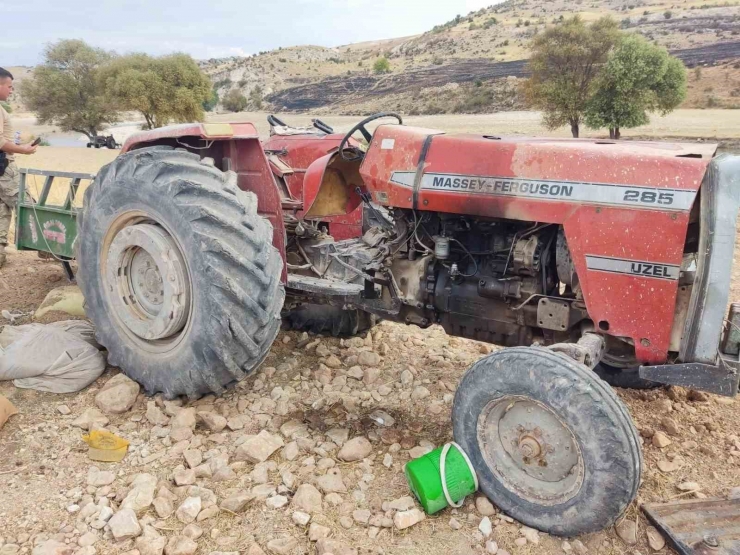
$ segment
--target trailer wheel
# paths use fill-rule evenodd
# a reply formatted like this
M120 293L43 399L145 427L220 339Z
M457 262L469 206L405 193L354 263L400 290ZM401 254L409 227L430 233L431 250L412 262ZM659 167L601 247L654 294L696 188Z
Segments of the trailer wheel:
M283 319L288 329L305 331L317 334L329 334L335 337L343 336L347 337L354 336L370 329L375 325L377 320L375 315L359 310L345 310L341 308L328 305L304 304L283 313Z
M280 281L283 260L272 244L272 225L257 214L257 197L237 189L234 172L222 172L193 154L167 147L153 147L124 154L103 168L86 192L78 233L79 283L85 297L87 314L96 326L97 340L108 349L108 360L144 386L148 393L162 392L169 398L184 394L192 398L210 392L221 393L228 384L240 380L261 363L279 331L284 289Z
M613 524L635 498L640 479L642 461L638 435L624 406L611 389L586 367L560 354L541 348L517 347L498 351L479 361L466 372L456 393L453 409L454 440L465 450L477 472L482 491L507 514L527 525L552 534L569 537L601 530Z

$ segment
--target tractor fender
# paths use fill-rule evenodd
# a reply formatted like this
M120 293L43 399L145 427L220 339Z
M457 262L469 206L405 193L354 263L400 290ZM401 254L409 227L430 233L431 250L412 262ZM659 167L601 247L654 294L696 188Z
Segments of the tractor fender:
M320 219L332 216L346 215L354 211L360 204L362 200L356 189L363 188L363 181L359 171L360 161L347 161L341 158L338 152L333 152L315 160L307 169L304 179L304 206L308 207L304 215L305 219Z
M141 131L133 134L126 139L122 148L122 153L140 148L162 144L178 147L178 140L188 137L210 141L223 141L237 139L259 139L259 135L255 126L250 123L200 123L196 122L167 126L150 130Z

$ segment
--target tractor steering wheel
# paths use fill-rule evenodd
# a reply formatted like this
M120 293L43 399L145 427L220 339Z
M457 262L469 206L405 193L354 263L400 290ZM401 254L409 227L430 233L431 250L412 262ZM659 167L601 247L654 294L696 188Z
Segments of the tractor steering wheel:
M366 129L365 125L377 119L388 117L396 118L399 124L404 124L400 115L390 112L381 112L368 117L357 124L344 136L339 146L340 157L344 160L350 162L360 160L364 157L365 153L356 147L347 147L347 143L355 132L360 131L363 137L369 144L372 139L372 134Z

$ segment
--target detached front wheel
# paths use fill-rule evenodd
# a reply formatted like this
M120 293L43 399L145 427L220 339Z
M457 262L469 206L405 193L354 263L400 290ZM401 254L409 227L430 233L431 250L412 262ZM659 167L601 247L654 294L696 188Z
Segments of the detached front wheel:
M84 208L79 220L77 246L79 265L78 280L86 301L86 312L96 327L97 340L109 350L108 361L142 384L148 393L163 392L168 398L184 394L194 398L209 392L221 393L227 385L244 377L264 359L279 330L284 291L280 278L283 260L272 244L272 226L257 213L257 197L237 189L235 173L223 172L191 153L166 147L153 147L124 154L103 168L85 194Z
M566 357L543 348L516 347L495 352L472 366L465 375L457 391L453 408L453 425L455 441L466 451L478 475L481 490L507 514L529 526L552 534L569 537L601 530L613 524L635 498L639 484L642 463L638 435L626 409L614 392L585 366Z

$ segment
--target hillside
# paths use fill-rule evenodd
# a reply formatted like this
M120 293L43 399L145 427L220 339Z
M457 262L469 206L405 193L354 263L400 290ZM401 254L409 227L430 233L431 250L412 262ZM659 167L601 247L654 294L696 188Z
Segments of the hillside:
M475 112L521 108L516 81L525 75L529 41L534 35L563 18L577 13L588 22L607 14L620 21L623 29L640 34L667 48L692 68L702 67L690 75L690 92L684 107L740 107L740 1L710 3L700 0L550 0L509 0L439 25L423 35L330 48L307 46L277 49L250 57L203 61L202 66L223 94L230 88L238 87L247 95L257 86L269 107L274 110L361 113L382 109L395 109L410 113ZM391 63L391 73L378 75L372 71L373 62L384 55Z

